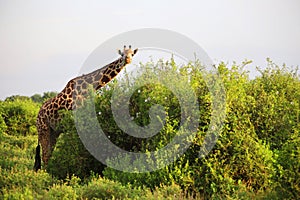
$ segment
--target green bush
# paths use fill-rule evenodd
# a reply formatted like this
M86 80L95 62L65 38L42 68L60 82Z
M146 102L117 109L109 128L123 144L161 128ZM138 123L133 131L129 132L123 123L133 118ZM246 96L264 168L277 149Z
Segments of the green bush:
M86 199L146 199L144 200L153 199L184 199L187 197L183 191L182 191L178 185L173 184L169 186L161 185L157 187L152 191L146 188L137 187L133 187L129 184L122 184L103 178L99 177L97 178L95 177L90 180L88 184L81 187L78 190L81 195L81 198ZM193 199L191 196L189 199Z
M1 107L0 112L1 110L1 115L0 119L3 118L6 126L5 131L11 135L22 135L24 136L29 135L33 135L37 134L36 125L36 119L40 105L33 102L29 99L22 100L17 98L17 99L13 100L9 100L5 101L0 104ZM3 122L1 124L3 130Z
M191 77L190 81L193 88L196 92L200 108L200 125L192 144L182 156L173 163L154 172L140 173L133 173L123 172L110 168L105 168L103 173L106 178L125 184L129 183L135 187L148 187L153 190L161 185L169 186L173 184L179 185L188 194L194 194L199 193L205 198L211 197L222 198L234 197L239 198L250 197L265 193L269 195L275 194L279 183L289 191L297 185L297 172L293 172L294 182L292 187L284 182L278 180L278 169L282 170L281 174L288 174L292 165L279 162L277 158L282 159L287 147L282 145L291 140L290 133L294 133L300 129L296 126L299 115L298 97L300 88L293 88L299 84L299 79L282 69L266 69L261 77L251 80L243 69L246 63L241 66L233 65L230 70L223 62L217 67L226 90L226 117L223 129L214 148L207 157L202 159L198 158L200 148L203 142L211 117L211 97L207 88L201 72L196 70L192 65L188 65L178 71L176 64L172 63L159 63L154 67L156 76L162 73L166 76L170 75L165 71L180 73ZM152 105L159 104L164 107L166 119L163 129L153 137L145 139L132 137L123 132L115 123L111 108L111 99L113 90L124 91L127 86L118 81L118 87L115 87L116 81L112 82L109 86L104 88L95 98L95 105L99 123L107 136L117 146L128 151L145 153L159 149L169 143L175 135L179 134L178 129L181 111L177 97L165 87L156 83L156 77L151 75L153 69L146 65L141 66L141 73L144 69L147 75L140 80L153 84L147 84L133 91L130 101L129 111L135 123L140 126L147 126L151 121L149 117L149 110ZM80 174L85 170L92 168L84 162L77 163L87 158L87 154L77 154L84 149L78 138L74 140L70 139L76 135L76 130L68 126L67 131L60 139L56 148L73 148L68 151L60 150L61 159L57 160L57 154L53 156L53 163L61 163L61 167L50 166L63 174ZM124 169L133 162L127 158L117 158ZM114 101L119 106L125 105L121 98ZM64 173L64 169L76 169ZM282 95L276 99L277 91ZM288 163L295 162L291 157ZM178 84L179 89L186 86ZM102 169L98 168L97 173L101 173ZM72 124L66 121L65 126ZM144 163L137 159L137 163ZM84 120L89 120L87 116ZM82 167L78 171L78 166Z
M48 200L64 199L68 200L70 199L74 200L79 199L79 198L78 194L77 194L75 189L71 186L64 184L54 184L49 190L43 197L43 199Z
M0 167L2 167L2 169L10 169L17 165L19 168L24 169L31 169L32 167L32 162L34 150L37 142L36 138L33 136L14 136L3 133L1 138L0 145Z
M199 126L195 132L195 138L183 138L192 142L188 149L172 163L155 171L142 173L134 173L124 172L105 166L95 159L85 148L78 136L77 129L85 130L92 117L79 109L77 114L81 117L77 122L75 128L73 112L62 112L64 117L59 126L62 131L46 171L32 172L37 139L35 125L36 115L43 98L40 94L30 97L12 96L0 104L0 199L168 199L299 199L300 171L300 125L300 81L298 72L285 67L279 67L270 61L267 68L261 71L261 75L251 80L243 67L251 62L246 62L239 66L235 64L229 68L224 62L216 66L224 85L226 93L226 115L223 128L214 147L206 157L200 158L199 153L212 118L212 96L203 77L203 73L190 64L179 69L173 60L169 62L147 63L139 68L142 77L139 81L143 86L130 91L125 90L132 82L125 78L114 81L99 91L95 96L94 105L87 103L83 107L94 106L100 126L110 140L119 147L127 151L148 153L162 148L171 141L185 132L179 130L181 115L188 111L180 107L180 99L165 86L158 83L157 78L163 76L171 83L175 81L180 92L184 95L186 85L184 81L188 80L196 95L200 108L188 114L200 113ZM165 116L163 127L155 136L145 139L127 135L115 122L111 107L112 103L125 106L124 99L116 98L111 101L113 92L132 93L129 104L129 113L135 125L147 127L155 120L161 120L161 116ZM115 161L126 171L133 161L127 157L116 157L107 161L108 165ZM151 158L144 160L134 160L135 164L142 168L156 160L158 164L164 161L162 157L158 157L155 153ZM157 103L164 108L163 112L150 116L150 108ZM180 146L174 146L165 156L175 152ZM180 74L182 81L177 79L175 74ZM50 96L55 93L44 93Z
M88 199L98 198L99 199L114 199L112 198L118 199L122 199L129 198L129 195L133 195L133 191L131 191L130 187L127 187L109 180L105 179L98 179L94 178L86 185L82 188L82 197Z
M40 171L37 173L32 170L34 161L34 153L37 142L36 136L7 135L7 133L3 133L0 142L0 199L35 199L39 197L44 194L47 189L51 184L56 182L56 180L52 178L50 174L49 174L44 171Z
M4 111L3 110L4 106L2 105L4 104L1 100L0 102L0 138L1 140L2 133L6 131L7 129L7 128L3 115Z
M300 81L296 71L289 70L286 66L280 67L273 63L272 61L268 60L268 66L265 70L261 71L261 76L253 80L248 88L248 92L255 100L255 105L251 112L252 115L251 120L255 128L255 130L259 138L269 143L272 149L276 149L280 150L284 143L290 138L290 134L292 133L299 122L300 90Z
M277 189L280 191L282 191L283 197L288 198L288 197L292 197L296 199L299 199L300 195L300 171L299 173L300 165L300 133L299 129L300 127L298 123L299 128L293 132L288 140L283 145L280 151L278 151L277 163L278 163L277 167L278 172L277 176L275 180L280 184L280 188Z

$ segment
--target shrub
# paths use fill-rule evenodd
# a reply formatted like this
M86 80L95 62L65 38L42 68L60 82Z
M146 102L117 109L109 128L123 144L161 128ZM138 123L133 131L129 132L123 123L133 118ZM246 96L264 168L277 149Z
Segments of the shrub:
M189 76L191 85L196 93L200 108L200 122L196 135L187 151L173 163L156 171L143 173L133 173L123 172L107 167L103 172L105 177L125 185L129 183L134 187L147 187L153 190L162 185L168 187L175 184L188 194L200 194L204 198L226 198L230 197L243 198L251 198L256 195L261 194L274 195L279 182L285 190L297 190L297 174L291 172L294 161L291 157L285 165L276 159L288 160L284 155L288 148L293 149L285 142L291 141L291 135L299 130L296 126L299 113L298 99L299 89L292 87L300 83L298 79L281 70L274 70L266 69L261 76L251 81L243 68L247 62L241 66L233 65L230 70L223 62L217 67L226 89L226 116L224 125L214 148L206 158L199 159L199 152L211 119L211 96L201 73L190 64L179 70L174 62L168 63L159 63L154 67L156 76L151 76L152 68L146 65L142 65L140 71L146 70L145 76L141 80L147 83L133 91L129 105L129 113L135 123L140 126L148 126L154 118L149 117L149 109L157 103L164 107L165 120L163 128L155 136L145 139L127 135L115 122L111 107L112 92L124 91L128 85L123 85L122 81L129 82L126 77L118 82L114 81L100 91L95 98L95 106L98 119L102 129L112 142L122 149L133 152L150 152L162 148L172 140L174 136L179 134L180 116L185 112L179 106L179 98L166 88L156 82L157 74L169 75L166 71L178 73ZM57 147L59 154L53 154L53 163L62 163L61 168L52 164L51 168L62 174L80 174L87 170L91 170L91 165L81 161L86 159L88 154L80 154L84 148L78 139L75 128L69 127L71 122L65 120L64 125L67 130L58 143ZM115 157L126 172L128 166L132 164L132 159ZM291 179L284 181L284 174L290 174L295 178L291 187ZM125 105L122 98L118 98L112 101L120 106ZM86 116L78 125L83 126L91 119ZM277 180L277 169L281 169L283 180ZM177 82L179 90L186 87L183 83ZM145 161L135 160L142 165ZM177 79L168 77L168 81ZM65 152L63 148L72 148ZM282 95L277 96L276 90ZM58 155L62 156L58 161ZM114 86L118 83L118 87ZM67 173L64 169L68 169Z
M2 133L5 132L6 132L7 128L3 115L4 115L4 110L3 112L4 106L4 104L1 100L0 102L0 138L1 140Z
M134 197L136 198L139 196L143 196L142 194L142 190L137 189L133 189L128 185L129 186L124 186L119 183L106 179L98 178L93 178L89 183L81 188L82 198L91 199L97 199L95 198L102 199L126 199Z
M122 81L132 84L127 78L112 82L95 96L95 107L99 123L106 136L117 146L127 151L148 153L162 148L177 136L184 133L179 131L181 116L186 110L180 107L180 99L166 87L157 82L157 77L164 75L169 80L175 80L179 91L183 93L186 85L176 79L172 74L181 74L183 79L187 76L190 83L195 92L199 105L199 125L188 149L172 163L153 172L137 173L122 172L102 165L89 154L78 137L77 128L84 129L92 117L79 110L78 114L81 118L74 127L74 120L71 112L63 112L64 117L59 126L64 131L59 138L47 169L54 178L44 171L32 172L32 168L36 138L26 132L25 124L33 124L36 116L27 113L30 104L34 109L39 106L27 98L15 97L0 103L0 179L0 198L54 199L58 198L81 199L113 198L120 199L183 199L187 198L204 199L251 199L255 198L270 199L299 199L299 179L300 139L299 115L300 83L298 75L285 68L280 68L269 60L269 67L261 72L261 76L251 80L243 67L248 61L239 66L234 65L229 69L225 63L220 63L217 68L226 90L226 116L223 128L214 147L206 157L200 159L199 152L211 121L212 99L202 73L189 64L179 69L173 61L167 63L161 62L156 64L148 63L140 66L140 72L147 72L141 80L141 87L128 91ZM146 139L129 136L115 122L111 107L113 103L125 107L124 99L116 98L111 102L113 91L122 93L133 92L129 102L129 114L134 124L143 127L156 128L150 126L154 119L160 121L163 127L155 136ZM145 162L151 164L156 159L158 165L165 160L155 154L151 158L144 160L134 160L138 167L146 167ZM119 165L126 171L133 162L129 157L116 156ZM164 110L149 116L151 107L156 104L161 104ZM175 152L180 146L175 146L165 156ZM34 95L34 100L41 102L40 95ZM105 178L89 175L94 173L104 175ZM152 70L158 70L155 77ZM107 159L107 163L115 161ZM161 121L164 114L165 121ZM87 104L82 107L94 105Z
M27 190L31 191L33 196L35 197L39 197L44 194L46 189L51 185L56 182L49 174L43 171L36 173L32 170L20 170L19 171L18 166L16 166L10 170L0 168L0 185L1 191L5 197L5 195L10 195L13 193L18 193L15 195L21 194L19 195L23 195L29 191ZM1 198L1 193L0 196Z
M297 71L293 71L285 66L281 67L275 64L270 60L268 60L268 67L264 70L260 70L261 76L252 81L248 88L248 92L255 100L255 106L251 111L251 120L254 126L256 133L260 139L267 142L270 145L271 149L275 149L280 150L284 143L289 139L292 132L294 132L295 128L299 122L299 118L300 80L297 76Z
M277 163L278 163L277 167L278 173L276 179L274 180L280 182L280 187L278 190L283 192L281 194L279 193L284 198L290 198L299 199L300 197L300 161L299 163L300 157L300 125L299 128L293 132L288 140L283 145L280 151L278 151Z
M3 109L0 109L2 117L7 127L5 131L11 135L24 135L22 136L30 135L34 135L37 133L36 126L36 118L39 108L39 104L37 104L33 102L29 99L21 100L17 98L16 100L8 100L0 104L1 108Z
M74 200L79 199L79 197L75 189L71 186L69 186L65 184L54 184L49 190L42 198L42 199L49 200L64 199L68 200L70 199Z

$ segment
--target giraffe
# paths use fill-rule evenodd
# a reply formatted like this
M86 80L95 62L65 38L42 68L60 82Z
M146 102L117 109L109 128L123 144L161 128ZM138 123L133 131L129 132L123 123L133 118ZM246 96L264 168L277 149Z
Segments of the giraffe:
M109 64L101 68L90 73L85 75L79 76L70 80L61 92L57 94L54 98L50 99L43 104L40 109L37 118L36 124L38 132L38 144L36 150L34 169L36 171L41 168L40 144L42 148L42 159L46 167L50 158L54 148L56 141L60 134L60 130L57 130L57 126L61 119L58 110L73 110L79 107L82 103L82 101L88 92L88 86L91 84L94 90L98 90L109 82L118 75L117 74L127 65L131 63L133 57L139 49L132 50L130 44L128 49L125 45L123 51L119 50L118 51L121 57Z

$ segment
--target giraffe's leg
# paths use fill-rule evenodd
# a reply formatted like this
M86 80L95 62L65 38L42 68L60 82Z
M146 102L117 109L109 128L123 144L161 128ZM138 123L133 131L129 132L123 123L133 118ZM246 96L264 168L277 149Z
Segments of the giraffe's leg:
M57 139L59 136L59 132L54 130L53 129L49 127L46 133L41 141L42 149L42 158L45 166L47 166L48 163L53 151L57 141Z
M48 126L44 127L39 133L39 143L41 144L42 148L42 159L44 163L45 166L47 166L49 158L50 158L50 132L51 134L50 127Z
M51 156L56 144L57 140L58 136L59 138L60 132L56 130L50 128L50 140L49 145L50 145L49 149L50 153L49 151L49 157Z

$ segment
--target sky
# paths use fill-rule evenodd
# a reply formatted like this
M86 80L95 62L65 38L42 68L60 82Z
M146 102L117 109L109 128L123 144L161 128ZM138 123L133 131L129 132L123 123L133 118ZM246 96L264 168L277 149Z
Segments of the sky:
M250 71L252 76L256 76L255 66L266 67L266 58L271 58L277 65L300 66L300 0L212 0L208 1L198 0L153 0L149 1L141 0L113 0L105 1L95 0L83 1L53 0L49 1L31 0L0 0L0 100L12 95L23 95L30 96L37 93L41 94L48 91L61 91L70 78L75 77L88 56L100 45L114 36L132 30L144 28L157 28L171 30L187 36L201 46L216 64L222 61L231 63L235 60L238 64L246 59L254 62L245 68Z

